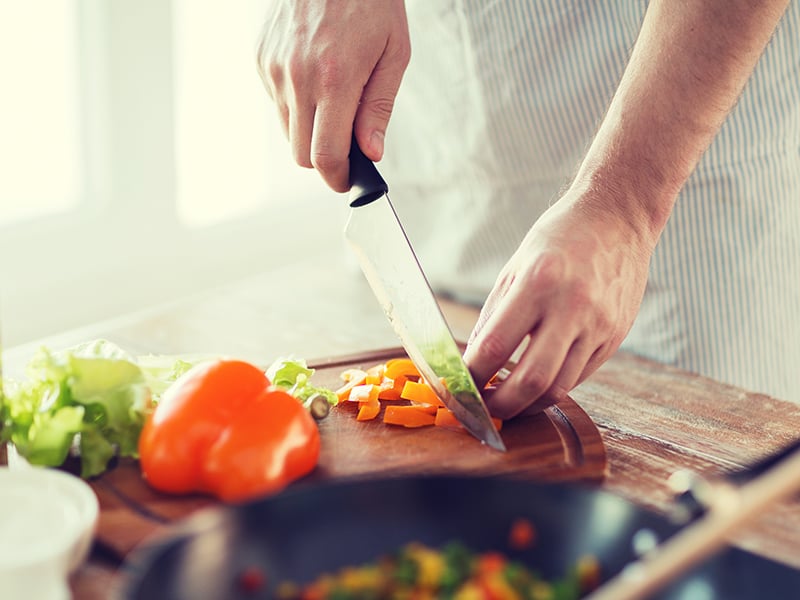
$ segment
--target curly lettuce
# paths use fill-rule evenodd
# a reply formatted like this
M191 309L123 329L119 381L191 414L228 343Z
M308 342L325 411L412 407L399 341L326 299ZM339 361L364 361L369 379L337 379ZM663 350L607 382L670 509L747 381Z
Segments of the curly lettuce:
M184 361L169 358L170 368L145 368L131 355L107 340L95 340L58 352L41 347L28 363L23 381L4 380L5 395L0 408L0 443L10 442L21 456L32 464L51 467L63 465L71 450L77 450L81 463L81 475L86 478L102 474L114 456L138 458L138 439L147 414L163 390L187 368Z

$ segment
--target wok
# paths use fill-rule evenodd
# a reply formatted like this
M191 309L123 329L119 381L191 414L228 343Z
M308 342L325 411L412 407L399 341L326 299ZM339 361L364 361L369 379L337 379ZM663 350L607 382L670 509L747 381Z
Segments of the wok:
M681 528L666 518L603 491L573 484L543 483L494 477L427 476L352 480L298 486L273 497L241 505L215 508L187 519L168 536L139 549L126 563L124 598L154 600L268 598L281 580L304 582L343 566L368 562L413 540L437 546L456 539L476 551L499 550L550 578L561 577L582 555L591 554L599 560L603 580L609 579L637 558L632 541L653 536L661 542ZM682 600L790 598L800 590L800 571L735 548L728 548L680 577L653 598ZM537 530L535 546L519 552L509 549L508 534L513 519L528 518ZM264 576L262 586L243 586L243 574L255 570Z

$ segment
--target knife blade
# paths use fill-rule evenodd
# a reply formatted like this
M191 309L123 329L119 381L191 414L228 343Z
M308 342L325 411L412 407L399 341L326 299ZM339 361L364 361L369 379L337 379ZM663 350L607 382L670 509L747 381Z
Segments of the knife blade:
M345 229L345 238L351 247L371 288L410 359L447 408L451 410L467 431L492 448L505 452L505 446L460 351L391 202L388 195L388 186L373 163L363 153L353 138L350 153L350 213Z

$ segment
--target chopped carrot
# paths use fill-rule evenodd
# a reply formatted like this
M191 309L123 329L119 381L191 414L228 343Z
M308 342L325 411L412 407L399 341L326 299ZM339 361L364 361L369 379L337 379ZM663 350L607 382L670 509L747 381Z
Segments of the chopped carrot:
M349 368L344 371L340 374L340 378L345 382L351 382L355 380L362 382L366 379L367 373L365 370L358 368Z
M347 371L343 372L341 376L345 383L345 384L336 390L335 393L340 403L348 400L351 390L355 387L365 383L367 374L365 371L358 369L348 369Z
M428 404L438 406L444 406L442 402L427 382L415 382L410 380L405 382L403 389L401 393L401 398L409 400L413 402Z
M378 398L381 400L395 401L401 399L401 391L396 388L394 381L384 378L384 381L380 384L379 389Z
M390 379L395 380L402 376L409 378L418 379L420 378L420 374L413 362L408 358L400 358L387 361L384 372L384 376Z
M366 371L367 374L365 379L365 383L376 385L380 385L384 381L384 376L385 364L377 364Z
M360 402L358 413L356 417L356 421L362 421L371 420L377 417L380 411L381 405L377 402L373 403L365 402Z
M463 429L462 425L451 411L445 407L439 407L435 417L435 425L441 427L457 430Z
M350 391L347 398L348 401L354 402L377 403L379 390L379 387L371 384L362 384L353 387Z
M387 406L385 411L383 422L389 424L400 425L411 428L434 425L435 417L426 407L411 405L406 405L404 406Z
M450 429L457 430L463 429L463 425L458 420L453 412L449 409L445 407L439 407L437 411L434 425ZM491 419L498 431L500 431L502 427L503 421L500 419L492 417Z
M464 428L455 416L443 403L429 383L422 378L410 358L398 358L372 366L367 369L353 368L345 370L340 376L346 383L336 391L340 404L348 400L351 406L357 403L358 411L356 419L360 421L373 420L380 414L382 401L392 401L407 400L409 404L388 405L383 416L384 423L411 427L420 427L433 425L454 430L463 430ZM501 419L491 418L498 430L502 427Z

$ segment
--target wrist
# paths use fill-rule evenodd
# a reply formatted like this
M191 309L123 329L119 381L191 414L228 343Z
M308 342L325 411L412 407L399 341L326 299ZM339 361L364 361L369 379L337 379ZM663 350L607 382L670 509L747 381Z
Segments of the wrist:
M616 158L603 161L593 161L588 155L570 187L569 195L590 210L610 213L623 223L627 224L635 235L652 248L657 242L671 214L678 193L685 178L658 171L653 165L648 165L647 161L635 159L627 160Z

